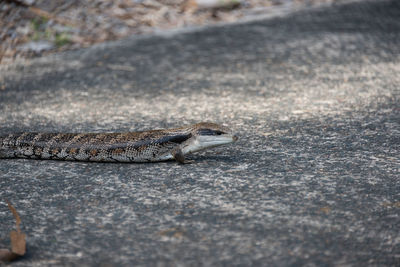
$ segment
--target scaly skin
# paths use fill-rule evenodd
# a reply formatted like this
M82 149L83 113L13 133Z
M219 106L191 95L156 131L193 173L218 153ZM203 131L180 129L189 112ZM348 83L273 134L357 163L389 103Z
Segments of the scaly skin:
M110 162L154 162L175 159L180 163L184 163L184 155L211 147L229 143L237 140L236 136L231 134L231 132L228 128L212 123L199 123L194 125L180 128L160 130L155 130L139 132L115 133L27 133L11 134L0 137L0 158L13 158L46 159L81 161Z

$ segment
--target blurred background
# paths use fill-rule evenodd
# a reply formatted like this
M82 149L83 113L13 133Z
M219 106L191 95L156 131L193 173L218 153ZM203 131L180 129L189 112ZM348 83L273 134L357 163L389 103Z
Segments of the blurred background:
M0 0L0 64L9 64L20 58L29 58L60 51L85 47L101 42L119 39L130 35L148 33L158 30L177 29L185 27L196 26L235 21L275 12L281 9L294 9L306 6L312 7L320 5L326 5L353 1L351 0L117 0L113 1L109 0Z

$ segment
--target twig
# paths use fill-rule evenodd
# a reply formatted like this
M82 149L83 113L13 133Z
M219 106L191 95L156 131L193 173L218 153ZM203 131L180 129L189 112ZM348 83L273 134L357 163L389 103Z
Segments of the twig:
M79 25L75 23L70 21L56 16L44 10L40 9L36 7L29 7L28 10L33 13L37 15L45 18L50 20L50 19L55 21L61 24L67 25L69 26L78 27Z

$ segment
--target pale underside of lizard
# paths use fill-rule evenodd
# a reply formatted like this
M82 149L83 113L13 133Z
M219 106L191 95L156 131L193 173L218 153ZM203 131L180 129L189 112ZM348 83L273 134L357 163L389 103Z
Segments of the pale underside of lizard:
M174 159L181 163L185 163L185 155L198 151L213 147L231 143L237 140L237 136L233 134L229 128L212 123L208 123L202 122L194 125L172 129L156 130L137 132L115 133L35 133L29 132L8 134L4 136L0 136L0 158L13 158L46 159L78 161L111 162L156 162Z

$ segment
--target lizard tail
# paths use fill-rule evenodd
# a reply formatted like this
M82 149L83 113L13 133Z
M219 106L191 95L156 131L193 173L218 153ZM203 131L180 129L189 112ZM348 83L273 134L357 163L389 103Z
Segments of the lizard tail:
M4 142L4 137L0 136L0 158L4 158L5 156L4 146L3 142L4 144L3 140Z
M6 143L6 136L0 136L0 158L10 158L10 151Z

